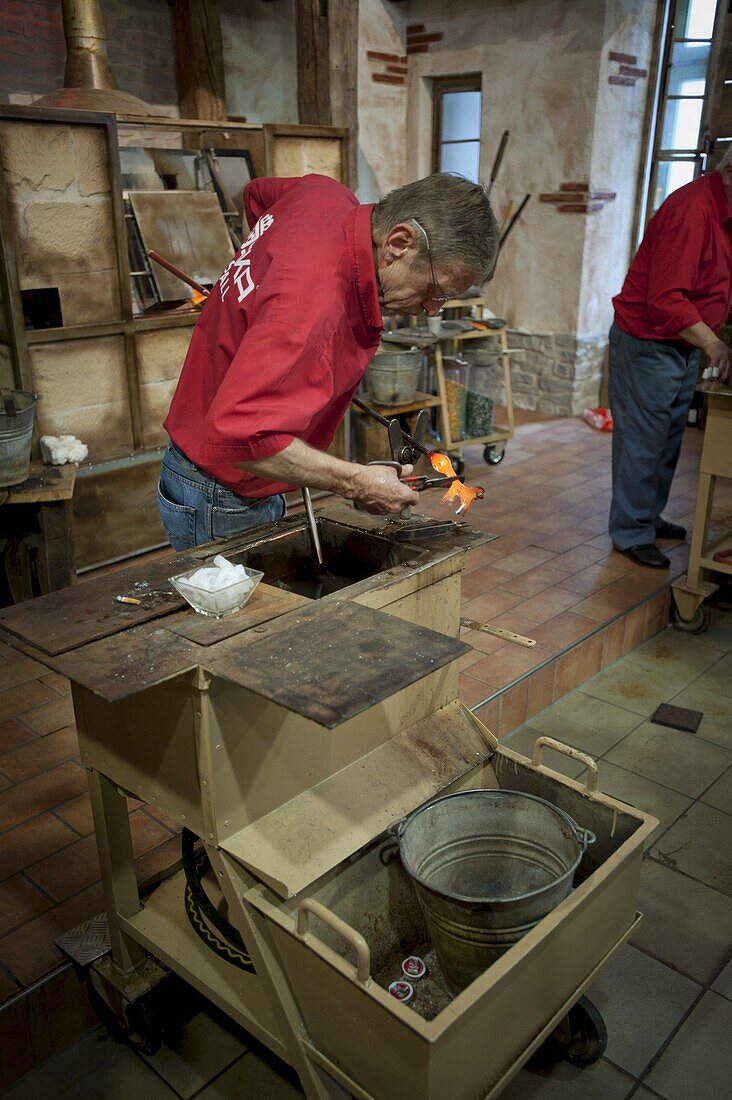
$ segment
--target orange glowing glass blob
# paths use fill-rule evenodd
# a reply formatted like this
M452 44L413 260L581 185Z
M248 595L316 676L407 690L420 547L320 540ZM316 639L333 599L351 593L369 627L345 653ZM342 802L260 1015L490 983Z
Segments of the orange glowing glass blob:
M474 500L481 500L484 496L484 489L478 486L472 487L467 486L459 481L453 481L448 487L440 502L458 502L454 514L459 515L467 512ZM455 471L452 463L447 455L433 451L429 457L433 468L439 473L447 477L455 477Z
M207 299L208 295L203 294L193 288L193 292L191 296L191 301L194 306L199 306L203 304Z

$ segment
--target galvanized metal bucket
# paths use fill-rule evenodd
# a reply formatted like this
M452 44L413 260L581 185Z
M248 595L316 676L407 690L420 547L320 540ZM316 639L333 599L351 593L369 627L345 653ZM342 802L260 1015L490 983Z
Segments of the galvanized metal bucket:
M508 790L478 789L441 796L417 810L397 826L402 862L414 885L445 979L454 993L460 992L569 894L576 869L588 845L595 840L594 834L580 828L566 813L539 797Z
M34 394L17 390L2 390L0 405L0 487L16 485L26 480L28 476L35 412L37 398Z
M401 351L378 351L368 367L365 377L365 383L370 396L380 405L395 405L409 402L414 398L418 385L423 356L421 351L405 350Z

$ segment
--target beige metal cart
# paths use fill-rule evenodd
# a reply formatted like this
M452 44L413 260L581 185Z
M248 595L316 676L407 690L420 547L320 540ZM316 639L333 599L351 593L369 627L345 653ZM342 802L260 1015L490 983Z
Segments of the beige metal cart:
M444 332L434 347L435 371L437 388L440 399L439 414L441 431L446 450L450 451L473 444L483 444L485 461L491 465L497 464L503 459L506 442L513 437L515 424L510 371L510 358L512 349L508 347L507 328L504 324L500 328L459 332ZM444 370L443 347L450 344L455 351L475 340L497 340L496 353L500 363L505 394L507 425L495 429L489 435L467 438L453 439L450 426L449 403ZM475 307L482 310L486 303L482 296L472 298L451 300L445 303L444 310L457 310L459 315L463 310Z
M88 770L113 953L95 968L95 980L124 1018L164 967L184 978L296 1069L309 1100L395 1100L407 1094L425 1100L467 1100L496 1096L633 932L644 842L658 822L598 792L595 763L575 751L541 737L531 761L504 747L458 700L460 576L467 550L487 539L463 524L428 545L399 542L399 521L387 521L335 504L318 513L321 542L334 571L352 564L352 584L317 602L279 587L309 552L304 521L295 518L147 567L139 566L0 612L4 640L71 678L82 760ZM496 786L542 796L561 808L598 838L585 855L573 892L463 992L431 1006L399 1004L385 989L403 957L426 940L422 917L388 830L407 813L441 791ZM233 927L228 959L205 944L195 927L203 920L184 870L175 872L141 902L135 878L127 805L129 795L154 805L200 838L209 861L210 907ZM201 619L185 608L164 580L217 552L264 571L265 579L243 611L223 620ZM544 743L583 760L589 772L586 784L564 779L540 763ZM138 592L140 606L119 605L114 596Z
M708 628L710 619L709 609L705 602L720 586L708 579L709 573L714 572L732 576L732 563L715 560L713 554L725 550L732 550L732 535L728 535L715 545L709 545L709 529L717 477L732 479L732 388L711 384L703 384L700 389L707 394L707 413L700 469L698 491L687 574L672 585L676 627L687 632L702 633Z

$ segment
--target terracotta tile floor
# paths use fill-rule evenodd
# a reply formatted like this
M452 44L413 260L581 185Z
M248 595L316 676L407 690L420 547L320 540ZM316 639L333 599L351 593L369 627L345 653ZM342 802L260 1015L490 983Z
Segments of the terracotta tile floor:
M610 438L573 419L543 420L525 415L501 465L486 468L479 447L467 451L468 479L485 485L485 501L472 507L471 523L501 538L470 554L464 579L464 614L535 638L539 645L530 651L474 631L462 634L475 648L462 662L461 696L500 737L507 734L663 627L667 616L667 573L639 568L613 550L605 532L610 489ZM59 966L63 960L53 938L103 908L85 773L77 757L68 683L33 661L0 646L0 1002ZM139 876L142 880L178 858L178 841L172 824L138 803L131 807ZM667 518L689 523L693 510L702 434L690 429L687 434ZM714 523L732 525L732 493L718 492ZM674 573L683 572L687 547L670 545ZM436 494L423 495L424 510L444 515Z

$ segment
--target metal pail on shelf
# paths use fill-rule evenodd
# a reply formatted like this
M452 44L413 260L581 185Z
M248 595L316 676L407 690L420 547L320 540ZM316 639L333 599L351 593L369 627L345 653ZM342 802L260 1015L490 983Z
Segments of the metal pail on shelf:
M478 789L442 796L417 809L397 827L402 862L415 887L437 955L449 986L455 992L461 991L569 894L575 872L594 835L578 826L566 813L539 797L509 790Z
M19 484L26 480L28 476L37 397L33 394L23 391L2 389L0 393L0 486L5 487Z

